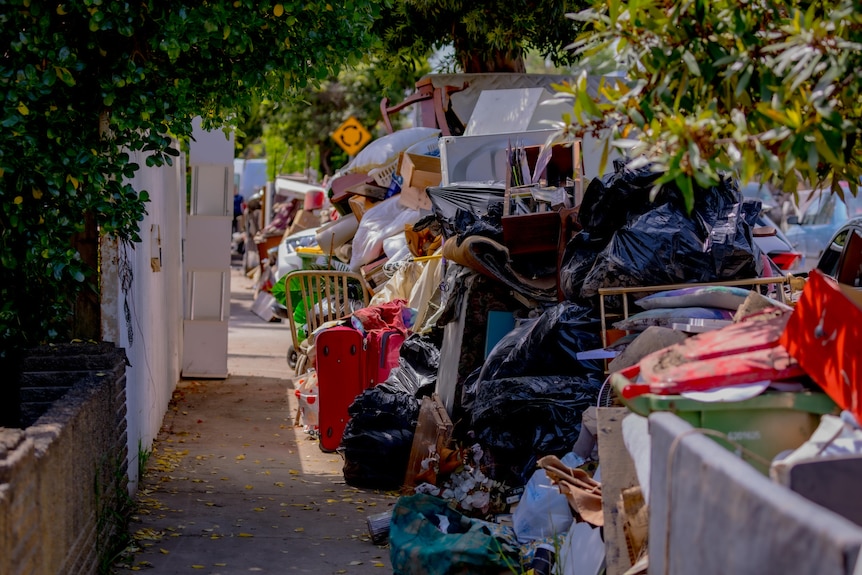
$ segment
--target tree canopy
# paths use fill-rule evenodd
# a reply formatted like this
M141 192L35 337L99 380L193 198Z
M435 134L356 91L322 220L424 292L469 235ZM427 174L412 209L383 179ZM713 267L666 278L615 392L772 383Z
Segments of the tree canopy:
M380 107L381 99L385 96L397 101L402 99L405 93L412 90L421 75L429 71L428 65L418 62L408 68L403 68L396 74L389 68L383 69L376 59L371 58L366 62L348 70L344 70L316 86L308 86L302 90L299 97L283 102L265 102L260 113L264 136L281 138L293 149L307 149L319 162L313 166L321 175L332 175L338 168L347 163L348 157L335 143L330 135L349 117L354 117L374 135L381 120ZM392 119L397 126L400 118L396 117Z
M478 0L470 3L457 0L399 0L383 10L374 27L374 32L382 38L380 57L395 61L427 56L437 50L450 45L454 48L455 62L464 73L491 72L524 72L524 56L532 49L557 64L572 62L572 54L564 49L571 42L579 28L579 24L565 17L566 13L586 6L587 2L577 2L573 0L542 0L531 2L508 2L501 0Z
M123 182L140 167L130 161L129 151L151 151L146 163L157 165L178 154L172 139L189 137L192 117L203 116L205 127L232 125L265 98L282 98L362 60L371 42L370 25L378 15L378 4L370 0L275 2L268 0L144 0L137 2L98 0L70 0L54 4L25 0L0 0L0 24L2 31L0 74L3 112L0 145L0 354L11 347L27 346L65 335L71 304L90 271L69 241L91 216L102 231L130 241L138 240L138 223L143 217L148 194Z
M587 26L576 42L574 54L584 59L579 82L565 90L574 98L572 133L601 130L633 156L653 160L665 174L658 182L675 181L690 201L696 185L709 186L723 174L736 174L744 181L758 179L776 184L787 192L795 192L798 185L832 182L832 189L840 193L838 181L847 180L854 188L861 174L859 129L862 110L862 15L852 0L805 2L794 0L596 0L591 8L572 16ZM587 93L586 74L602 75L615 71L623 74L605 79L598 95Z

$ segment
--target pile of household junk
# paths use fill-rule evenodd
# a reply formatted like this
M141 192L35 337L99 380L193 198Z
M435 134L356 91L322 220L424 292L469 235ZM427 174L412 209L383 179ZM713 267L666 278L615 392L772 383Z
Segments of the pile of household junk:
M486 573L523 572L597 574L604 570L611 537L633 573L646 572L646 494L616 486L613 499L603 492L599 415L605 407L645 415L660 409L693 417L718 404L726 413L732 405L794 393L803 398L791 411L805 415L796 435L768 441L762 430L724 438L767 474L775 457L800 447L814 432L822 416L833 417L842 410L789 352L787 329L801 288L776 271L754 241L759 202L743 199L731 177L708 189L696 189L692 206L672 182L656 186L661 174L652 165L614 160L611 173L585 180L579 141L551 145L548 131L446 136L437 128L416 127L397 131L373 141L334 177L326 193L349 227L324 238L326 255L364 278L372 293L370 304L310 335L314 359L296 381L302 425L320 438L321 449L341 453L345 482L356 487L401 491L393 511L367 519L375 543L389 542L394 573ZM363 361L342 361L358 348L339 349L337 333L359 333ZM734 393L715 404L709 392L730 386ZM319 342L329 332L326 354Z

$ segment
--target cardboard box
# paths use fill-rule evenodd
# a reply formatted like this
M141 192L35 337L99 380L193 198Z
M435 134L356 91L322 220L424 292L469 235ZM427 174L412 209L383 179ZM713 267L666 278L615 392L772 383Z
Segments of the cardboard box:
M306 211L303 209L298 211L292 223L285 234L285 236L291 235L297 232L308 229L316 228L320 226L320 215L317 213Z
M406 208L432 210L432 204L426 192L427 187L440 185L442 179L440 157L408 153L402 153L398 172L403 179L401 192L399 200L399 204Z
M810 272L808 281L780 339L781 343L809 376L843 409L850 411L858 420L862 421L862 321L862 292L837 282L815 269Z
M348 203L352 212L356 217L357 221L361 221L363 215L374 205L379 202L373 199L364 196L360 196L351 196Z
M389 257L383 256L373 262L372 262L361 267L360 270L361 274L371 289L374 290L390 279L386 275L383 269L384 264L388 262Z

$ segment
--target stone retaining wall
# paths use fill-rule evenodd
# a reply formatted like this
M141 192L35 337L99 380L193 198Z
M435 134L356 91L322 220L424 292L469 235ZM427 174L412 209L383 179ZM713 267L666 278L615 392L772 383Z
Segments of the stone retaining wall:
M25 421L37 415L31 426L21 429L0 428L0 574L9 575L95 575L109 559L114 535L126 530L127 467L125 385L126 358L124 351L109 344L72 344L42 348L24 360L22 382L22 413ZM57 400L48 403L49 396Z

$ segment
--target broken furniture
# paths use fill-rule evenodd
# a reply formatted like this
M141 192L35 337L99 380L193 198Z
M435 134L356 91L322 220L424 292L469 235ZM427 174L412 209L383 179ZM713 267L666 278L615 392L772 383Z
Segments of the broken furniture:
M370 300L370 292L362 276L355 272L332 270L298 270L288 274L285 278L285 290L291 333L298 355L296 370L297 376L308 370L308 353L310 344L308 339L315 330L325 323L342 319L351 313L349 302L350 298L350 286L353 285L357 296L363 307L368 305ZM300 305L305 315L305 339L301 338L295 312Z

